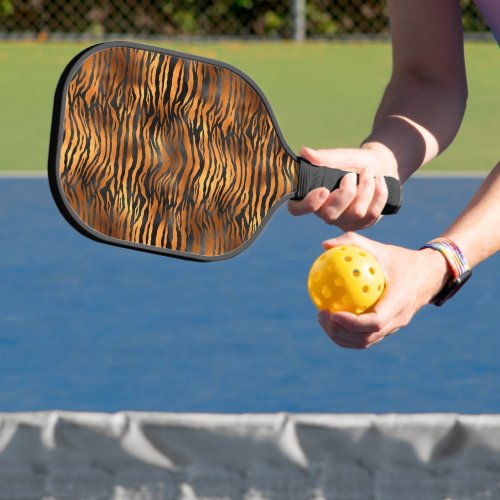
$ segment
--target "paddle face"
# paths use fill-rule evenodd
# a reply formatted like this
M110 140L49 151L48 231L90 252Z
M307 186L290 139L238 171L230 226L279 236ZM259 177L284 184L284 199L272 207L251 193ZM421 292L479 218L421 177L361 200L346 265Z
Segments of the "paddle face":
M65 70L56 92L49 160L49 178L53 195L63 215L79 231L96 240L137 249L197 260L218 260L236 255L249 245L275 209L293 195L297 182L298 165L295 157L284 141L265 96L252 81L237 70L221 63L161 49L125 42L112 42L95 46L77 56Z

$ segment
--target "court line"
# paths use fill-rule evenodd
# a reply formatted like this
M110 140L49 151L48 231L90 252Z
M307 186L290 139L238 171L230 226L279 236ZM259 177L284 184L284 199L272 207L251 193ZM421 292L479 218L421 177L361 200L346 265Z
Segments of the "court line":
M39 178L47 178L47 173L44 171L0 171L0 178L24 179Z
M440 178L444 179L455 178L484 178L488 175L489 171L425 171L421 172L417 172L411 177L416 178L431 178L438 179Z

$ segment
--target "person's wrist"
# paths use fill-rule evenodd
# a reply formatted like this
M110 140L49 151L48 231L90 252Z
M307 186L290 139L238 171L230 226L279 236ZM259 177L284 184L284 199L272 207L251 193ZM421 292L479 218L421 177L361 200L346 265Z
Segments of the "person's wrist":
M390 176L399 179L398 166L396 158L394 154L388 147L383 144L379 142L373 141L366 141L361 145L361 149L368 150L374 152L378 156L380 165L381 165L383 175Z
M419 265L419 269L425 270L422 276L423 278L423 285L425 292L425 296L424 298L426 303L430 302L443 288L452 277L452 274L446 259L441 253L429 248L424 248L418 251L422 260Z
M441 254L445 258L451 277L442 289L431 301L434 305L439 306L443 305L446 301L455 295L471 277L472 271L460 247L451 239L444 237L438 237L426 243L422 248L429 248Z

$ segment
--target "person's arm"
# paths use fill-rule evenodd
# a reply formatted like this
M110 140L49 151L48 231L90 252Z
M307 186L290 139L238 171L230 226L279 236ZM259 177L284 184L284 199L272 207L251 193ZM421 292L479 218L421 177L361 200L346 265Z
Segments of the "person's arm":
M490 173L474 196L461 216L447 229L441 235L454 241L462 249L471 267L476 265L495 253L500 249L500 161Z
M434 158L450 144L458 131L465 111L467 88L463 48L463 38L459 2L455 0L418 0L414 1L388 0L388 6L393 44L393 73L377 112L372 133L364 142L363 148L379 147L387 152L388 162L394 154L398 176L403 183L416 169Z
M409 323L416 312L436 296L451 276L447 262L441 254L433 249L413 250L387 245L370 240L355 233L347 233L324 243L325 248L348 244L358 245L373 253L382 265L386 274L387 287L381 299L372 312L358 316L344 312L332 314L321 310L318 320L330 338L340 346L360 349L369 347ZM500 250L500 162L488 176L463 212L441 236L451 239L462 251L469 265L473 267ZM473 286L473 281L466 285Z
M387 198L387 191L380 177L386 175L397 177L402 183L419 167L433 158L447 147L456 135L464 113L467 94L459 0L389 0L388 4L393 46L393 68L392 75L376 114L372 131L359 149L327 149L316 151L304 147L300 154L314 164L351 170L360 174L360 182L356 187L355 176L346 176L339 189L330 194L323 188L312 191L304 200L289 202L289 210L294 216L313 212L330 224L334 224L345 230L360 229L371 225L378 219Z

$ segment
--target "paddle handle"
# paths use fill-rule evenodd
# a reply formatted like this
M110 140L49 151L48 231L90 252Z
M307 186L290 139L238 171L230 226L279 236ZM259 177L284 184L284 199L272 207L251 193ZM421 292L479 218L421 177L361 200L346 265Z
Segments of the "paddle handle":
M305 159L298 157L299 166L298 177L297 190L293 199L296 200L302 200L311 190L321 187L325 187L331 191L338 188L343 177L349 173L339 169L322 166L314 166ZM395 214L401 206L402 190L400 183L395 177L384 176L388 190L388 197L387 202L382 212L383 215ZM357 175L357 182L359 182L359 175Z

